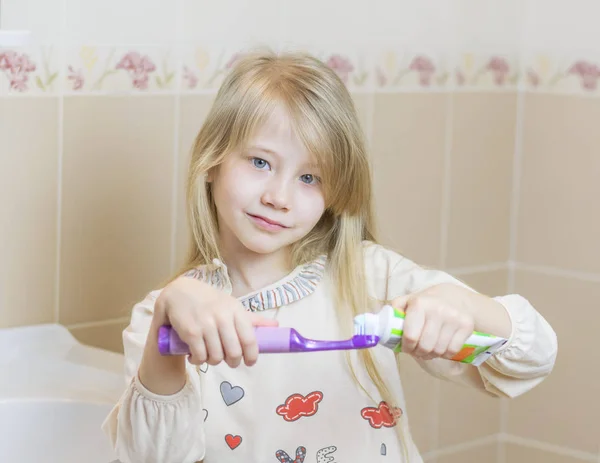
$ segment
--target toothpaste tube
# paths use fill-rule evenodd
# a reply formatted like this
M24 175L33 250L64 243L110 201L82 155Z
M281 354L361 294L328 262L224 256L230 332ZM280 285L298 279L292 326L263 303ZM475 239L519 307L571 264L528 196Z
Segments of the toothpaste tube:
M389 305L385 305L379 313L367 313L359 315L354 318L354 335L376 335L381 339L378 343L397 352L401 352L401 345L405 315L402 311L395 309ZM506 343L507 339L475 331L465 342L460 352L455 355L452 360L477 366L483 363Z

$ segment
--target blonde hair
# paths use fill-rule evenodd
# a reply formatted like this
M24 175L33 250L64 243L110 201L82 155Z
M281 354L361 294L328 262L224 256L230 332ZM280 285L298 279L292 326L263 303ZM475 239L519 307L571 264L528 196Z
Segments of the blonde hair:
M191 246L185 267L178 274L201 265L210 265L215 258L221 259L218 246L216 210L211 193L211 184L205 180L208 172L222 163L225 157L234 150L243 149L277 106L283 105L294 124L294 128L308 150L316 156L322 172L326 211L314 229L292 246L292 261L294 266L311 261L321 254L327 254L329 276L337 285L336 304L341 327L350 337L354 317L372 304L367 291L362 240L376 241L372 205L371 170L363 136L352 99L343 82L330 68L315 58L303 53L289 53L278 55L271 52L248 53L238 58L218 91L213 105L193 145L187 184L188 223L191 233ZM358 351L366 371L383 399L391 406L397 403L377 366L371 350ZM370 396L358 379L348 354L347 360L353 378L365 393ZM401 421L396 425L401 445L406 455Z

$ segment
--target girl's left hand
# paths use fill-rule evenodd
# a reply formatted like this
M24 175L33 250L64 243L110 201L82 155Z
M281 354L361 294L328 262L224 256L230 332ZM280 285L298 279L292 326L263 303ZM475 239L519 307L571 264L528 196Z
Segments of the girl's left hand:
M443 283L419 292L396 298L390 303L393 307L406 313L403 331L401 352L426 360L438 357L450 359L458 353L467 339L473 332L475 325L475 306L474 295L483 296L457 285Z

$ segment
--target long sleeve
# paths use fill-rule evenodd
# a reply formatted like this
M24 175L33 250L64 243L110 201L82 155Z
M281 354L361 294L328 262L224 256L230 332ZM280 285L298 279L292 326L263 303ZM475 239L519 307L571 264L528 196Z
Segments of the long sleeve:
M134 306L130 323L123 333L123 338L125 357L125 374L127 388L104 422L102 428L109 438L121 463L192 463L204 459L205 441L203 425L204 416L198 371L188 363L186 385L174 395L164 396L156 395L146 389L140 381L137 374L151 322L155 300L160 291L153 291L141 302Z
M423 369L434 376L480 389L494 396L503 397L516 397L530 390L543 381L552 372L557 354L557 338L553 329L540 313L522 296L514 294L494 297L506 309L512 324L512 331L508 342L484 363L478 367L444 359L417 360ZM396 297L420 291L441 283L453 283L475 291L459 280L444 272L420 267L412 261L378 245L371 244L366 246L367 271L372 274L371 292L380 298L389 301Z

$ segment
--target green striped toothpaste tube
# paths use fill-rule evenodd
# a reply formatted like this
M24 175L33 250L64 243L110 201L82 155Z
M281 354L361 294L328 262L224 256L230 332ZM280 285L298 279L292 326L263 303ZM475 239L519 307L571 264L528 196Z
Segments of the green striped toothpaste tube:
M397 352L401 352L401 343L403 332L405 313L396 309L389 305L385 305L379 313L367 313L359 315L354 318L354 335L376 335L380 338L378 343ZM488 334L478 332L474 331L472 335L467 339L460 352L453 357L452 360L477 366L483 363L506 343L507 339Z

